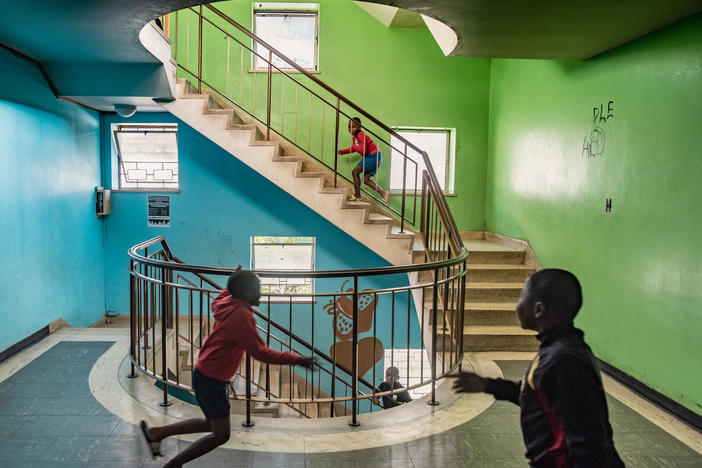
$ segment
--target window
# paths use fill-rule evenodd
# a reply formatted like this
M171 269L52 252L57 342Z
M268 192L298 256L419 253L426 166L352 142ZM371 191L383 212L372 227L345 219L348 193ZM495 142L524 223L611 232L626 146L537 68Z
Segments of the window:
M398 134L417 147L427 152L442 189L445 193L453 193L453 162L455 150L454 141L455 129L421 128L404 128L394 128ZM396 137L391 136L391 145L390 190L394 192L402 191L403 185L402 175L404 158L401 152L395 149L404 150L404 143ZM417 185L416 189L421 191L422 181L422 173L425 168L422 156L414 150L408 148L408 156L417 163L417 172L416 177ZM408 162L406 175L405 190L412 193L415 189L415 165Z
M251 261L251 269L264 270L314 270L315 238L311 237L252 236ZM267 277L261 277L261 295L276 294L312 294L314 290L313 278Z
M254 34L289 58L301 67L309 71L317 71L318 29L318 4L310 3L254 3ZM268 49L256 43L255 51L264 58L255 56L255 70L267 70ZM290 65L275 57L271 63L280 69L291 69Z
M177 124L133 125L125 125L117 124L112 127L117 153L117 170L119 177L119 190L168 191L178 191L179 168L178 163Z

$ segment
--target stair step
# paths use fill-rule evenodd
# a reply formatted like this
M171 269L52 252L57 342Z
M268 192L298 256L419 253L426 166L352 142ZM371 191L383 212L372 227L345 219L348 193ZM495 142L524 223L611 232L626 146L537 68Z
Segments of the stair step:
M537 332L529 330L525 330L518 326L466 326L464 329L464 335L463 342L465 351L534 351L538 349L539 344L535 337Z
M369 202L361 201L354 201L346 200L342 205L343 210L344 209L364 209L369 208L372 206Z
M487 303L469 303L464 305L464 326L518 326L519 324L515 311L516 307L516 303L485 302ZM448 313L451 319L456 310L449 310ZM442 309L439 308L437 313L442 314ZM432 309L429 309L430 314Z
M392 226L392 227L389 233L388 232L388 237L397 238L402 238L413 239L415 238L415 234L410 231L409 232L406 228L404 231L401 231L399 226Z
M489 282L523 282L535 272L535 268L524 264L486 264L470 263L468 266L468 281Z
M370 213L367 217L369 223L380 224L392 224L394 219L390 217L379 213Z
M524 264L525 251L521 250L506 250L469 250L469 254L467 260L469 264Z

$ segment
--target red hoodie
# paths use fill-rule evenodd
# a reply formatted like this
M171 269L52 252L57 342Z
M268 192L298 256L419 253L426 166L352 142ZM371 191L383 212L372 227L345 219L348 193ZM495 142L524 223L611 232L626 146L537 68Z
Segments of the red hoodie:
M377 153L378 149L377 145L373 142L371 138L366 135L361 129L353 137L352 146L346 149L342 149L338 152L341 154L347 154L352 152L356 152L364 156L368 156Z
M235 374L241 363L245 351L257 360L273 364L297 364L299 356L293 353L276 351L267 347L258 334L252 308L248 302L233 298L225 288L213 302L211 307L215 323L212 331L200 350L199 357L195 366L199 372L210 378L225 381L230 380Z

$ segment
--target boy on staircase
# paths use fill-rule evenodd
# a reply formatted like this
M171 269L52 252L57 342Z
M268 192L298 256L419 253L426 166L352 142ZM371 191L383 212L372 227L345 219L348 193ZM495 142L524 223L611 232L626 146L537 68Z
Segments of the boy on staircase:
M382 163L382 154L375 143L361 130L361 121L359 117L353 117L348 124L348 130L352 137L352 147L337 151L339 155L349 154L353 152L357 152L362 156L361 160L352 172L354 184L354 196L350 199L355 200L361 200L360 185L360 174L364 173L364 183L379 193L383 200L388 203L389 192L384 191L377 183L371 180L371 177L375 176L379 167Z
M260 281L254 273L242 270L240 265L229 277L227 287L211 304L215 322L212 332L203 345L193 372L192 385L199 405L205 415L204 419L195 418L160 427L148 427L145 421L141 421L140 426L154 457L160 455L160 444L163 439L172 435L206 432L211 433L196 441L163 466L169 468L178 467L211 451L229 440L231 431L229 399L227 393L227 386L239 367L245 352L257 360L272 364L290 364L313 368L314 357L303 357L293 353L276 351L267 347L257 332L252 307L260 303Z

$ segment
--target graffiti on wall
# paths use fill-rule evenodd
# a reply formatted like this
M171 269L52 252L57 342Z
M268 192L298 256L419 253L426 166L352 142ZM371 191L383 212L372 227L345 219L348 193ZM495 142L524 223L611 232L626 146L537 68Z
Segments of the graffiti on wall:
M348 280L341 285L339 292L343 293L334 300L330 300L324 307L324 311L333 316L332 326L334 331L335 341L330 348L329 354L342 366L350 370L352 366L353 305L353 288L346 288ZM384 351L382 342L373 336L358 339L358 375L362 376L382 359ZM369 332L372 328L378 301L378 296L365 290L360 292L357 303L358 322L357 327L359 335Z
M606 106L603 104L593 107L593 127L589 135L584 137L581 153L581 158L586 157L598 157L604 155L605 145L605 125L609 119L614 118L614 101L610 100Z

